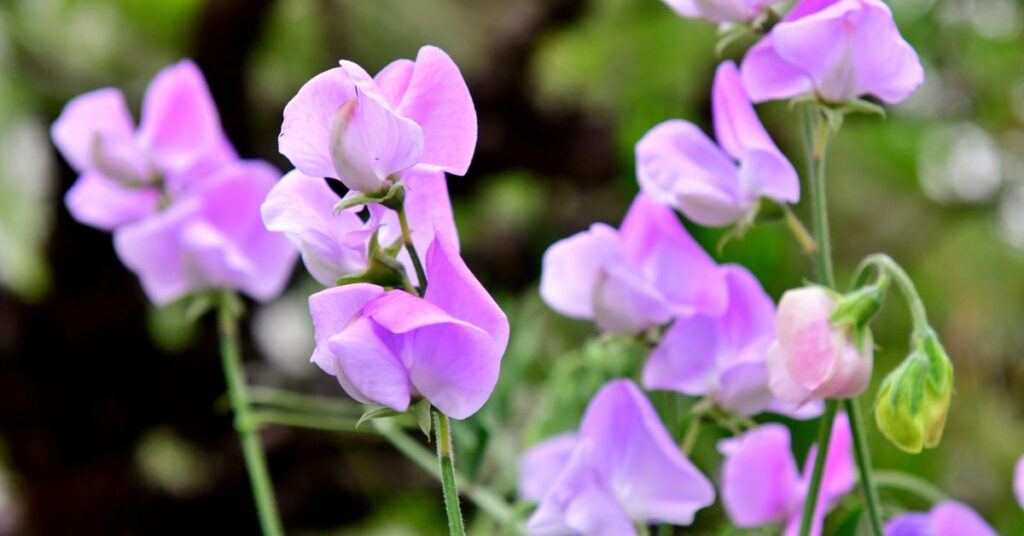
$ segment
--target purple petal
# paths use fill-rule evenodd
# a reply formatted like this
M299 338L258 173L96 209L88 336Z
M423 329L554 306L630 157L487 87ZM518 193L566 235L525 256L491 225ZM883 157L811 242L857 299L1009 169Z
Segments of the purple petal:
M741 75L746 91L754 103L771 100L784 99L810 93L814 89L811 80L799 69L780 56L774 47L773 34L770 33L753 46L746 54L741 64Z
M666 323L671 319L672 313L660 290L644 279L634 266L613 266L605 269L599 276L593 290L593 309L595 322L600 331L607 333L619 333L626 334L639 333L652 327Z
M931 517L935 536L958 536L962 535L979 536L998 536L994 529L972 509L961 503L954 501L946 501L935 506L931 512Z
M55 144L72 167L81 172L92 167L92 152L97 134L105 141L124 142L132 140L134 125L121 91L113 88L105 88L86 93L69 101L60 115L51 128L51 135Z
M457 175L465 175L474 154L477 137L477 118L475 108L467 86L456 64L443 50L432 46L425 46L419 50L410 78L402 94L401 103L396 109L398 113L413 120L422 127L424 148L419 166L429 170L443 171ZM400 76L387 76L387 80L397 95Z
M859 31L854 33L852 43L858 86L858 94L871 94L890 104L895 104L903 101L923 83L924 72L916 52L901 36L888 6L883 2L875 0L862 0L863 10Z
M220 164L235 158L235 153L223 134L218 113L202 74L192 61L184 60L177 64L164 69L152 81L144 98L138 139L148 150L148 155L161 171L168 175L187 174L201 175ZM167 177L178 182L174 188L184 188L186 182L190 183L192 177Z
M366 268L367 233L364 225L354 210L347 210L334 215L333 206L340 200L323 178L309 176L295 169L284 176L272 189L261 206L263 222L268 230L283 233L301 253L306 267L316 280L327 286L332 286L338 278L360 272Z
M753 206L754 199L744 198L740 188L737 165L695 125L681 120L668 120L652 128L636 145L637 177L643 192L664 203L676 206L690 219L703 225L720 226L735 221Z
M143 188L131 189L123 187L92 171L86 171L67 192L65 202L69 212L78 222L103 230L110 231L123 225L137 221L156 211L160 193L155 188Z
M719 450L725 455L722 480L722 498L725 509L733 523L739 527L754 527L759 525L782 522L790 516L799 502L799 479L795 462L791 451L789 430L779 424L765 424L739 437L724 440L719 443Z
M799 178L791 163L777 150L755 150L749 150L740 164L739 179L745 191L752 197L767 197L781 203L796 203L800 197Z
M310 359L330 375L336 375L334 357L326 345L329 339L343 330L360 315L363 308L366 304L385 293L384 289L376 285L357 283L324 290L310 296L308 301L314 330L315 349Z
M593 304L593 293L604 265L610 258L620 255L617 232L605 224L594 224L590 229L558 241L550 246L543 256L540 289L540 295L549 307L566 316L579 319L592 319L594 315Z
M403 97L408 89L410 81L412 78L415 64L412 60L406 59L399 59L392 62L379 71L374 80L381 94L393 109L397 109L400 105Z
M518 485L519 495L529 501L539 502L553 485L567 464L577 443L577 438L575 433L570 432L551 437L531 447L521 458L519 464L519 481Z
M580 437L594 445L593 463L632 519L640 521L690 525L697 510L710 505L714 500L714 490L707 478L683 455L673 442L650 403L633 383L627 380L616 380L604 386L589 404L581 425Z
M382 404L400 412L407 410L411 399L410 378L406 368L393 350L382 338L387 336L386 332L367 317L358 317L347 325L341 332L330 337L327 342L327 346L335 361L334 370L339 382L349 395L360 401Z
M285 107L281 132L279 138L279 151L290 160L295 167L305 174L314 177L327 177L338 178L329 152L332 121L339 109L347 102L355 98L355 86L344 69L337 67L319 74L305 84Z
M749 149L778 150L758 118L743 85L736 65L730 61L725 61L717 68L712 90L712 109L716 139L723 149L736 160L741 160Z
M769 377L766 364L762 361L749 361L736 363L722 370L720 380L721 386L716 394L715 398L722 407L735 414L750 416L760 413L769 409L775 400L769 386Z
M724 338L732 350L734 359L745 360L764 361L765 341L775 337L775 305L754 275L741 265L729 264L721 267L720 272L724 278L728 289L728 308L720 320Z
M718 384L717 370L717 359L720 349L720 339L712 318L702 315L677 318L666 332L661 341L648 358L643 371L643 384L646 389L664 389L677 391L693 396L701 396L714 391Z
M676 314L690 314L696 312L712 315L722 314L727 306L728 289L713 260L688 233L674 213L669 208L640 193L634 200L621 226L620 235L625 250L641 267L646 278L652 285L660 290Z
M934 531L932 531L931 519L929 514L921 513L909 513L899 515L891 519L885 526L884 530L885 536L934 536Z
M1019 504L1024 508L1024 455L1017 462L1015 467L1013 487L1015 496Z

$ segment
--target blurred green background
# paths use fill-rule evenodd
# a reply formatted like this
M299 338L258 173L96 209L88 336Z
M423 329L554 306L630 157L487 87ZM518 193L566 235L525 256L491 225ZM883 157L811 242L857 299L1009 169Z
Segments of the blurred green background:
M470 174L449 180L467 262L508 311L514 335L495 396L476 417L457 425L461 469L514 500L515 459L527 445L551 433L574 427L587 400L605 379L637 370L643 350L623 340L591 341L591 325L559 318L540 302L536 290L541 254L550 243L602 220L616 225L636 190L632 146L654 123L679 116L709 127L709 90L715 65L715 28L709 22L681 20L658 0L2 0L0 9L0 534L176 534L201 528L236 534L256 533L246 479L228 417L216 403L223 390L209 318L195 325L183 322L181 307L154 311L114 255L109 236L72 222L61 202L75 176L48 142L48 127L70 97L102 86L121 87L136 112L145 86L158 69L183 57L194 58L206 74L227 131L243 156L266 159L287 170L275 147L283 106L306 80L347 57L374 71L397 57L413 57L421 44L436 44L449 52L464 71L480 115L480 142ZM941 447L914 457L899 452L868 426L876 466L919 474L977 509L1003 534L1024 534L1024 514L1010 493L1012 464L1024 451L1024 254L1024 3L1013 0L892 0L897 22L926 65L926 85L886 118L850 117L831 149L829 179L835 251L841 282L868 252L888 252L913 275L956 368L956 393ZM443 534L444 524L438 485L372 435L334 435L274 428L264 435L286 525L297 534ZM247 351L252 382L344 397L337 385L307 362L312 340L304 298L317 287L299 267L289 291L277 301L250 308ZM728 245L718 260L744 263L775 297L813 275L810 264L782 226L767 225ZM909 320L894 299L876 322L878 380L905 352ZM802 171L799 123L784 102L758 108L767 127ZM716 480L719 458L711 432L703 436L693 458ZM724 516L719 505L699 515L695 533L717 533ZM892 509L925 507L911 496L882 490ZM800 460L813 438L814 426L794 426ZM497 530L467 504L474 532L487 535ZM713 254L721 231L690 228ZM654 401L671 414L667 398L656 393Z

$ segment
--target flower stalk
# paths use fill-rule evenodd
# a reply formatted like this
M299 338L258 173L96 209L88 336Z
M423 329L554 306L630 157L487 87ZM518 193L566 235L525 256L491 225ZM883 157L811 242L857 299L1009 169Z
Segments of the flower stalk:
M233 292L225 291L221 296L217 313L220 338L222 364L232 406L235 416L235 427L239 436L262 531L265 536L280 536L284 534L278 512L268 468L258 433L258 421L254 418L246 394L246 382L239 348L237 319L239 312L238 298Z

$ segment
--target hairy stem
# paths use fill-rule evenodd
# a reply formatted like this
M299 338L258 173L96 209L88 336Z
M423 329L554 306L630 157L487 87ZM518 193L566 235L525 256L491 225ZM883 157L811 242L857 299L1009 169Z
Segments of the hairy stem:
M450 426L450 422L448 416L436 409L432 407L432 411L435 422L437 456L440 464L442 486L449 527L449 533L453 536L464 536L465 532L462 518L454 469L454 457Z
M246 383L239 348L236 308L231 305L237 298L234 294L226 293L222 296L218 310L218 322L220 337L222 364L231 402L235 415L235 426L239 436L262 531L265 536L283 536L283 529L279 516L267 465L255 422L246 395Z

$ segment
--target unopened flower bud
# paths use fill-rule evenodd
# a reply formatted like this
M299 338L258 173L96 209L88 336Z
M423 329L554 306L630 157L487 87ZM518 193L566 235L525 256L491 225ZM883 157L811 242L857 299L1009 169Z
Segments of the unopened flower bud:
M849 398L864 392L870 380L873 362L873 343L870 330L866 327L859 329L846 323L834 323L833 318L842 297L822 287L810 286L787 291L780 301L776 318L777 340L767 354L771 390L776 396L791 402L800 403L823 398Z
M884 435L899 448L907 452L918 453L925 447L931 448L937 446L942 436L953 388L953 367L933 330L929 329L915 339L913 352L884 380L879 392L875 414L877 425Z

